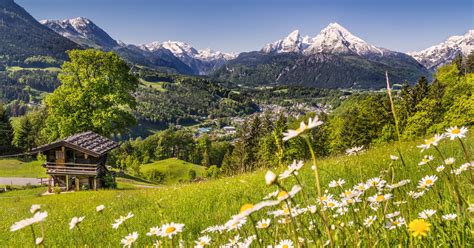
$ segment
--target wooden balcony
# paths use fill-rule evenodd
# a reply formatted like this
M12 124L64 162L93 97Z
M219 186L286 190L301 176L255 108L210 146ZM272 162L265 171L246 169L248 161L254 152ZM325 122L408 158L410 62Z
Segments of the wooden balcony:
M46 168L46 173L52 175L78 175L97 176L99 171L101 168L100 163L96 164L90 164L68 163L55 163L47 162L42 165Z

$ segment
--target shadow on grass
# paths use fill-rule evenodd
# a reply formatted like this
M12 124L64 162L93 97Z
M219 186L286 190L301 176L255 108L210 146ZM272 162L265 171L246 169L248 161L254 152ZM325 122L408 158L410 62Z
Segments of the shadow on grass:
M155 185L157 184L150 181L145 180L145 179L133 176L128 174L124 174L123 176L118 176L117 174L117 178L122 178L131 180L139 182L144 183Z

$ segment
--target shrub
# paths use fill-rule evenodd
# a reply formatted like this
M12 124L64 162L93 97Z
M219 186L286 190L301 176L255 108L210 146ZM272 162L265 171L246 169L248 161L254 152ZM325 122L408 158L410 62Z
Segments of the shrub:
M188 174L189 178L191 181L195 179L197 175L196 171L192 169L190 170L189 170Z
M111 173L107 173L103 178L104 188L110 188L115 189L117 186L117 184L114 177L116 177Z
M210 166L207 170L206 168L206 177L214 179L218 178L220 174L220 169L215 165Z
M165 180L166 176L164 173L156 169L152 169L144 173L145 174L145 178L149 181L156 183L161 183Z
M60 194L62 191L60 187L59 188L59 184L55 184L57 185L53 188L53 192L56 194Z

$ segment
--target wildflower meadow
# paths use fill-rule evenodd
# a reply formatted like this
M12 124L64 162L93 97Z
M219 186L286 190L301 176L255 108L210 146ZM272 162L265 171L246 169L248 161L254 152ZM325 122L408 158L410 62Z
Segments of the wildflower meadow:
M346 151L347 155L321 160L315 157L307 131L322 123L316 118L300 124L298 130L288 130L282 139L305 139L312 154L312 161L296 161L281 168L212 181L158 189L86 192L49 196L12 196L2 200L1 241L5 243L22 247L35 246L72 246L175 247L271 247L410 246L439 246L472 247L472 216L474 209L472 202L472 163L470 159L472 145L467 127L449 127L445 132L428 138L422 142L408 142L382 146L367 150L362 147L355 147Z

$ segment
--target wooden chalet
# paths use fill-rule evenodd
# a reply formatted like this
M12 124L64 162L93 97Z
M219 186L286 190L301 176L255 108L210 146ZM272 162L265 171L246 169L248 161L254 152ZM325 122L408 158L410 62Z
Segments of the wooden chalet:
M43 165L46 169L46 173L50 176L49 183L49 191L51 192L53 186L58 186L67 191L74 189L78 191L83 187L95 190L104 186L104 181L103 177L109 172L105 165L107 158L107 153L118 146L118 143L93 132L89 132L79 133L58 141L38 147L32 150L32 154L39 153L46 155L46 161Z

